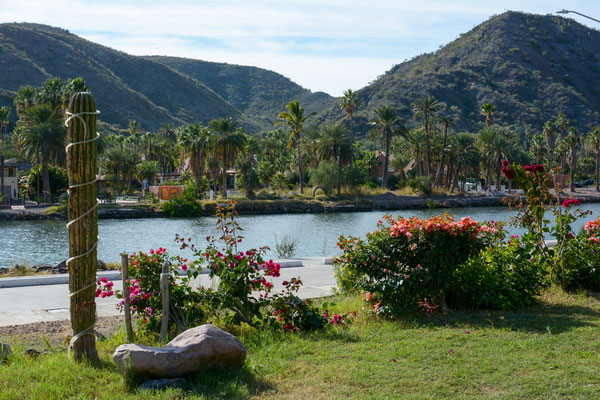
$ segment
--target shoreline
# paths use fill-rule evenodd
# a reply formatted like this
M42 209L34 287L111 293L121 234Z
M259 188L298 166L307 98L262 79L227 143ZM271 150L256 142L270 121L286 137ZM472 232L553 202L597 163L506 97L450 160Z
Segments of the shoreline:
M420 197L414 196L398 195L388 192L369 199L362 199L354 201L326 202L315 200L297 200L293 199L259 200L239 199L236 208L240 215L312 214L348 212L390 211L424 209L487 207L506 207L503 200L511 195L489 196L469 195ZM132 204L106 205L102 204L98 210L98 219L105 219L171 218L154 205L142 204ZM37 207L21 209L0 208L0 221L55 220L67 220L66 214L46 214L47 207ZM564 192L565 197L573 197L584 203L600 203L600 194L591 188L579 188L579 192L573 193ZM202 203L202 216L214 216L217 204L226 204L214 201Z

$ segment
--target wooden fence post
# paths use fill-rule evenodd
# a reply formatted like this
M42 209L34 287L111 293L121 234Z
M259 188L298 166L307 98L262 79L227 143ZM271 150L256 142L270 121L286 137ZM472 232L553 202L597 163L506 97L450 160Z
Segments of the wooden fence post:
M162 268L162 272L160 282L161 291L162 307L161 324L160 339L160 343L164 344L166 341L168 331L169 311L169 264L166 260Z
M127 341L131 343L134 341L133 329L132 328L130 306L129 278L128 265L128 253L121 253L122 273L123 294L124 302L124 308L125 324L127 337Z

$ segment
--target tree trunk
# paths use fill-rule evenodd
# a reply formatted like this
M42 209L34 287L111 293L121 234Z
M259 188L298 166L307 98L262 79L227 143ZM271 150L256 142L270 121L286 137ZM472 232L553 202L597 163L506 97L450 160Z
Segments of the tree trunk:
M296 138L297 151L298 159L298 163L299 179L300 193L303 194L303 184L302 163L301 157L300 142L300 138L298 134Z
M222 197L226 197L227 189L227 176L226 172L227 168L226 159L226 150L224 147L223 152L223 176L222 181L223 185L222 190Z
M441 155L440 163L436 178L434 184L435 188L441 185L443 171L444 169L445 157L445 153L447 142L447 133L448 127L449 126L445 125L443 141L443 145Z
M337 153L338 165L338 170L337 189L337 196L339 200L339 198L341 194L341 184L342 166L340 150L340 146L338 145Z
M427 176L431 178L431 142L429 134L429 128L428 119L426 116L425 121L426 139L426 143L427 149L426 147L427 167Z
M454 172L454 175L452 184L451 188L451 192L452 194L457 187L458 187L458 183L459 167L457 166Z
M96 310L95 297L96 285L97 257L96 246L98 235L96 201L96 183L84 184L95 180L97 171L97 145L95 140L84 144L75 144L67 150L67 166L69 179L70 193L68 201L69 228L69 259L67 263L69 271L70 309L73 337L72 342L75 361L87 360L98 366L100 362L95 345L94 329ZM71 114L88 113L71 119L67 129L67 143L74 143L94 138L96 134L96 103L91 93L77 93L71 97L68 110ZM85 185L73 187L80 184Z
M497 171L498 169L497 176L496 189L497 191L501 191L501 182L502 170L501 172L502 164L502 160L500 156L498 159Z
M46 155L42 155L42 181L43 179L42 186L43 196L42 196L44 204L45 203L49 203L50 201L50 185L49 178L48 163Z
M4 168L4 163L5 159L4 152L4 135L5 125L1 123L0 128L0 200L2 200L0 203L1 206L4 202L3 198L4 192L4 177L5 173ZM9 198L10 200L10 196L9 194Z
M574 176L577 160L576 149L572 147L571 152L569 159L570 169L570 191L575 193Z
M566 155L563 153L561 155L561 163L560 180L560 184L561 190L564 186L564 180L565 162Z
M382 188L385 188L387 183L388 172L389 162L389 152L391 139L390 135L386 135L386 141L385 156L384 167L382 183Z
M600 183L598 180L598 176L600 173L600 146L596 146L596 192L600 192Z

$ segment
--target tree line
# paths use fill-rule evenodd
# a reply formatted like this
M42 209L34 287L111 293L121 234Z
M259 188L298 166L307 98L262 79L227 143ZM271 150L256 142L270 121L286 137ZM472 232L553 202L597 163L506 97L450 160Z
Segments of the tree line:
M240 186L249 198L259 188L290 189L297 185L302 195L306 184L320 185L341 195L343 184L351 187L380 185L394 189L416 179L422 186L440 190L463 191L469 177L489 190L495 185L499 189L503 178L501 173L502 161L545 164L549 167L560 166L562 171L569 171L570 190L574 190L577 177L595 176L597 191L600 160L600 126L580 135L562 112L535 132L520 132L494 123L496 108L491 102L481 105L482 127L478 132L454 132L453 127L458 120L452 109L431 95L418 99L412 105L413 122L403 120L392 105L384 105L375 109L369 121L371 129L364 138L354 134L353 115L362 105L354 91L348 89L340 99L340 110L346 115L343 123L317 125L297 101L292 101L275 117L273 130L250 136L239 122L230 117L214 119L205 126L197 123L175 126L165 123L155 132L143 130L139 122L131 120L127 129L114 133L100 131L98 146L102 173L112 181L108 190L114 192L133 191L132 184L146 179L150 184L159 174L168 175L178 168L192 181L199 196L210 188L225 195L227 188L227 171L234 167ZM18 120L12 133L9 148L21 158L40 166L41 200L49 203L52 194L51 173L53 166L65 167L65 139L64 112L70 96L79 91L91 91L82 78L63 80L52 78L42 83L41 87L25 86L18 89L14 102ZM0 163L5 159L5 137L11 109L3 106L0 110L1 144ZM376 168L383 166L383 175L379 183L373 174ZM383 165L374 150L381 150Z

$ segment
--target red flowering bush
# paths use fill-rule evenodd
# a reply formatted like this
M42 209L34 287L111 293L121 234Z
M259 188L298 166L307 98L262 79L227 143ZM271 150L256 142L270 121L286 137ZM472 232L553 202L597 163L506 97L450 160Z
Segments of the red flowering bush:
M502 237L502 227L493 222L485 224L479 223L468 217L457 221L446 215L423 220L416 218L395 220L386 216L387 225L380 221L378 232L367 234L366 239L341 236L338 245L343 250L343 254L335 259L335 268L339 286L342 291L353 291L357 290L371 292L366 296L377 300L376 312L388 315L393 315L410 310L415 310L424 299L445 309L446 294L451 287L453 272L470 257L477 254L483 249Z
M201 300L199 293L191 287L191 279L197 277L198 272L187 269L186 260L179 257L170 257L165 249L161 247L157 250L151 249L148 253L140 252L133 253L129 257L129 271L130 279L123 283L128 285L129 291L129 299L132 313L138 315L138 322L150 331L159 332L162 314L162 303L160 281L162 267L165 262L169 264L169 326L175 327L175 331L184 331L188 326L202 323L206 317L203 308L200 304ZM102 278L98 283L97 296L105 297L115 295L121 300L117 306L122 312L125 301L122 290L112 291L113 284ZM182 276L178 275L179 268L185 270L187 275Z
M320 310L308 302L300 299L295 294L302 283L296 278L284 283L285 290L280 293L274 293L272 279L280 276L281 265L272 261L262 258L269 247L240 251L237 246L244 238L238 234L241 230L235 219L236 215L235 203L231 202L227 207L217 207L217 229L220 234L220 238L207 237L208 245L206 249L200 250L191 243L191 238L176 237L176 241L180 243L181 249L190 248L198 259L191 264L199 270L202 266L208 269L209 276L216 281L216 289L202 287L198 289L204 305L209 312L216 317L224 318L228 323L237 324L244 322L252 326L268 324L280 327L289 332L324 327L327 323Z

